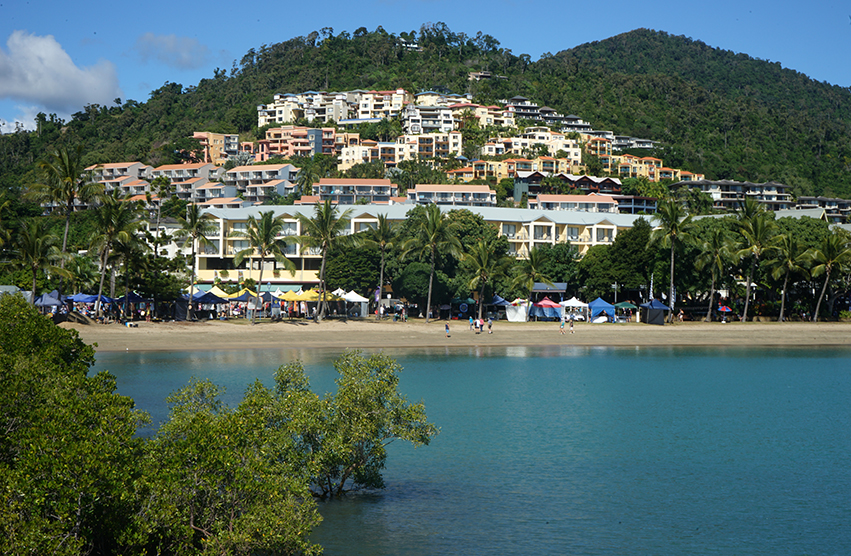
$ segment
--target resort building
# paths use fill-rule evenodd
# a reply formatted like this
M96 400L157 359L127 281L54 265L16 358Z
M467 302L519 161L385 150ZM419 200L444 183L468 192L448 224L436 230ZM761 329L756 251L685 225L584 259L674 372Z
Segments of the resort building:
M203 150L203 161L206 163L211 163L217 166L223 166L229 157L237 155L240 149L239 136L236 134L224 134L209 132L195 132L192 137L198 140Z
M396 197L399 187L388 179L353 179L341 178L337 179L323 178L313 185L313 194L318 197L319 203L328 200L336 204L389 203L392 197Z
M479 215L509 241L510 254L517 257L526 257L531 249L538 245L571 242L584 254L592 245L611 244L621 230L632 228L637 216L613 213L522 209L472 206L467 209ZM248 257L238 266L233 264L234 253L249 247L246 239L233 233L246 231L249 215L257 218L262 211L272 210L276 216L282 216L286 224L281 233L280 238L292 238L304 234L298 216L313 217L315 207L311 205L276 206L228 208L222 207L211 208L207 212L215 221L216 231L208 236L211 242L210 247L197 251L196 265L198 278L202 289L209 288L216 279L237 280L237 276L259 280L260 257ZM287 245L286 254L297 270L294 277L272 258L267 258L263 263L264 290L269 287L284 291L317 285L321 259L320 250L302 247L293 241ZM340 205L339 211L352 210L349 227L345 234L354 234L376 225L379 214L385 215L392 222L403 222L412 207L408 204L389 204L385 205ZM454 206L442 206L443 211L454 210Z
M775 211L794 208L795 204L789 191L790 186L774 182L757 183L726 180L719 180L715 181L703 179L696 180L680 181L669 186L672 192L682 187L686 187L690 189L697 189L706 193L713 199L714 207L728 211L733 211L743 203L746 197L753 197L763 205L766 210Z
M249 186L255 186L268 184L271 182L283 181L294 182L300 169L290 164L278 164L276 165L261 165L239 166L225 172L222 178L222 182L227 185L231 185L235 186L237 191L247 193ZM258 190L253 190L256 196Z
M564 210L586 212L618 213L618 203L613 197L594 193L588 195L539 194L536 199L529 201L529 208L532 209L538 208L542 210Z
M451 131L456 127L451 109L445 106L408 104L402 112L401 117L403 129L406 134L414 135L424 133L430 133L434 132L447 133Z
M407 190L408 199L417 204L431 204L474 207L493 206L497 205L496 193L486 185L450 185L428 184L419 184Z
M151 180L161 177L165 177L173 184L179 183L200 178L207 181L217 180L222 170L209 162L203 162L201 163L166 165L160 166L152 170L150 174Z

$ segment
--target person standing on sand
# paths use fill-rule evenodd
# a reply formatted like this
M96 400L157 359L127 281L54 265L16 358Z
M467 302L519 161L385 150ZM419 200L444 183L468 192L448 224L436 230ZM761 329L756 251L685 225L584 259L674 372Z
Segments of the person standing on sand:
M472 316L469 317L470 330L473 331L474 327L474 320Z
M571 317L569 331L570 329L570 334L574 334L574 319L572 318Z
M490 318L488 320L488 333L491 334L492 334L492 330L493 320L494 319Z
M445 337L448 338L450 337L449 331L450 329L449 322L445 323Z
M560 331L561 335L563 335L565 334L564 330L565 324L565 320L563 319L561 319L560 324Z

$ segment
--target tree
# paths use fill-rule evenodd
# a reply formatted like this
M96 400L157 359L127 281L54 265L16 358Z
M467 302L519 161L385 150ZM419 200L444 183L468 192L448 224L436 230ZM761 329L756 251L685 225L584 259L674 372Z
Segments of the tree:
M68 278L72 275L55 264L63 258L57 246L58 240L54 235L48 233L42 220L38 219L33 219L23 223L15 237L12 247L14 262L18 267L28 270L32 277L32 303L35 303L37 295L36 285L39 272L46 271Z
M196 247L210 247L211 243L207 236L215 231L216 227L208 213L203 213L201 207L195 204L191 204L186 207L186 216L176 218L180 227L175 233L175 237L184 239L181 248L191 247L191 272L189 294L189 300L187 307L186 319L190 321L194 291L196 260Z
M553 286L553 282L551 277L543 272L546 264L546 253L540 248L536 246L531 249L527 258L520 261L515 267L515 275L514 282L515 286L523 288L527 296L531 296L532 291L536 282Z
M75 211L77 200L87 203L100 196L103 192L103 184L92 182L82 162L82 146L78 145L75 149L71 150L65 147L55 148L49 152L46 159L39 162L37 168L41 177L41 182L31 185L28 197L40 203L55 203L60 205L65 218L65 228L61 248L61 253L66 254L71 214Z
M692 217L685 212L681 204L675 200L669 199L657 207L657 211L653 218L654 222L660 227L652 232L651 239L651 244L658 243L665 247L670 247L670 293L669 302L670 308L669 319L672 321L675 307L675 285L674 280L675 258L675 252L678 246L690 239L690 232L693 227Z
M172 407L169 417L148 447L144 461L143 498L137 521L147 553L170 554L294 554L319 555L321 549L309 542L309 532L321 521L307 487L310 474L278 457L294 444L274 426L294 417L277 412L271 393L258 382L251 386L237 409L228 408L220 400L220 389L208 381L194 381L167 398ZM300 403L296 410L309 409Z
M171 197L172 192L171 187L171 183L168 177L164 176L159 176L151 182L151 189L157 194L157 207L155 233L153 240L155 256L159 256L159 247L161 238L160 225L162 207L164 202ZM153 201L150 192L147 195L147 200L149 204Z
M340 215L337 210L328 198L324 203L316 205L314 215L311 219L300 213L299 218L302 234L298 239L304 247L319 249L321 256L321 262L319 279L320 285L320 304L315 318L317 322L321 322L326 312L326 297L325 270L328 251L331 247L339 242L339 237L343 235L348 231L352 209L348 209Z
M415 236L404 242L402 258L414 256L421 260L428 260L430 265L429 282L429 290L425 315L428 324L430 315L434 275L437 257L440 252L454 256L460 254L461 244L455 234L456 230L456 225L450 222L437 204L429 204L426 208L425 218L414 232Z
M115 189L109 194L102 197L102 204L94 210L96 230L95 235L92 239L92 246L96 248L99 254L101 275L98 292L98 298L95 305L97 315L101 316L103 287L108 265L109 258L118 243L131 243L139 226L138 217L137 203L120 196L119 190Z
M423 403L410 403L398 390L400 364L381 352L366 357L357 351L349 351L333 363L339 375L336 394L326 396L323 403L301 404L306 408L313 407L317 414L310 420L318 423L296 433L309 446L313 472L312 491L320 498L338 497L353 489L364 488L384 488L382 473L387 456L386 447L397 440L409 441L415 446L427 445L438 432L437 426L428 422ZM308 384L300 361L281 368L276 375L276 393L279 400L305 395Z
M718 277L723 273L728 263L732 258L733 243L729 237L726 229L721 226L716 226L710 232L709 239L701 243L701 252L696 261L696 265L699 270L702 270L708 266L711 274L711 283L709 299L709 304L705 321L711 322L715 305L715 290Z
M773 241L776 225L772 217L763 210L759 210L747 216L744 216L740 223L740 233L744 242L742 248L737 251L737 257L752 257L746 285L746 298L743 312L742 321L746 323L751 292L752 282L755 270L762 255L773 247Z
M40 315L19 296L1 296L0 301L0 404L0 529L0 554L123 554L122 543L132 532L132 517L137 509L132 494L138 475L143 439L136 437L137 427L147 421L147 415L134 409L133 400L115 393L115 378L104 372L89 377L89 369L94 363L94 350L79 339L77 332L58 327Z
M249 247L236 253L234 257L234 265L239 266L245 258L251 255L256 251L259 255L260 263L259 285L262 286L262 281L265 261L267 256L271 256L294 276L296 267L286 256L286 238L279 237L287 225L283 216L275 216L272 210L260 213L260 218L256 219L253 215L249 216L246 232L235 232L234 235L248 239ZM255 310L252 322L256 324L257 314L261 306L260 295L260 286L256 293Z
M473 274L468 283L468 287L472 290L479 289L478 318L481 319L485 300L484 295L485 285L504 274L513 262L509 257L497 254L489 243L480 240L463 255L462 263Z
M851 246L846 235L839 232L835 232L824 240L821 246L817 248L810 248L808 257L814 265L810 272L813 278L825 274L825 280L821 289L813 317L813 322L818 322L820 307L833 271L846 268L851 262Z
M320 180L320 176L318 171L311 162L302 166L297 175L296 182L301 196L302 195L313 195L313 184Z
M783 322L785 318L785 307L789 277L793 274L810 275L804 264L807 259L806 251L798 239L786 234L781 234L776 237L771 250L777 254L777 258L770 259L767 264L772 276L776 281L782 274L784 278L781 295L781 306L778 321Z
M364 246L377 248L381 256L378 289L379 293L383 291L384 281L384 277L385 259L387 251L393 248L398 235L398 228L394 222L388 220L386 214L379 214L377 218L377 224L373 229L372 227L358 234L358 241Z

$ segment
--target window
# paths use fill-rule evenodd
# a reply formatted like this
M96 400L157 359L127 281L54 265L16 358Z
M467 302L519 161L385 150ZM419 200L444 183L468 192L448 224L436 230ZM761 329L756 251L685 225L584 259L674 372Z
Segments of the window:
M578 240L579 236L579 228L572 226L568 226L566 230L567 241L574 241Z
M503 224L503 234L506 235L510 239L514 238L516 234L516 224Z

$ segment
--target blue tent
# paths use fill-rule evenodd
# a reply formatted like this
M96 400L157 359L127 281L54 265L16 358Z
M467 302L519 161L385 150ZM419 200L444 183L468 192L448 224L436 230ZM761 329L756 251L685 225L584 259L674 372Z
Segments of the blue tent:
M63 303L56 297L51 294L56 294L58 297L58 293L55 289L53 292L49 293L42 294L41 296L37 297L34 303L36 306L43 307L52 307L61 306Z
M609 317L613 319L614 318L615 310L614 306L603 300L602 298L598 297L598 298L588 303L588 308L591 314L592 321L597 316L604 313Z
M121 297L116 300L119 304L124 304L125 300L130 303L136 303L148 301L150 300L145 298L132 291L129 292L129 293Z
M203 304L221 304L228 303L228 300L219 297L209 292L199 291L193 292L193 302ZM188 299L188 296L184 296L185 299Z
M508 302L503 298L495 294L491 302L491 305L502 306L508 306L511 304Z
M78 294L78 296L72 296L73 301L77 302L88 303L93 303L98 300L98 296L93 294ZM108 304L113 302L114 300L104 295L101 295L100 298L102 304Z
M251 300L253 300L257 297L247 291L241 295L235 298L229 298L228 301L233 302L245 302Z

